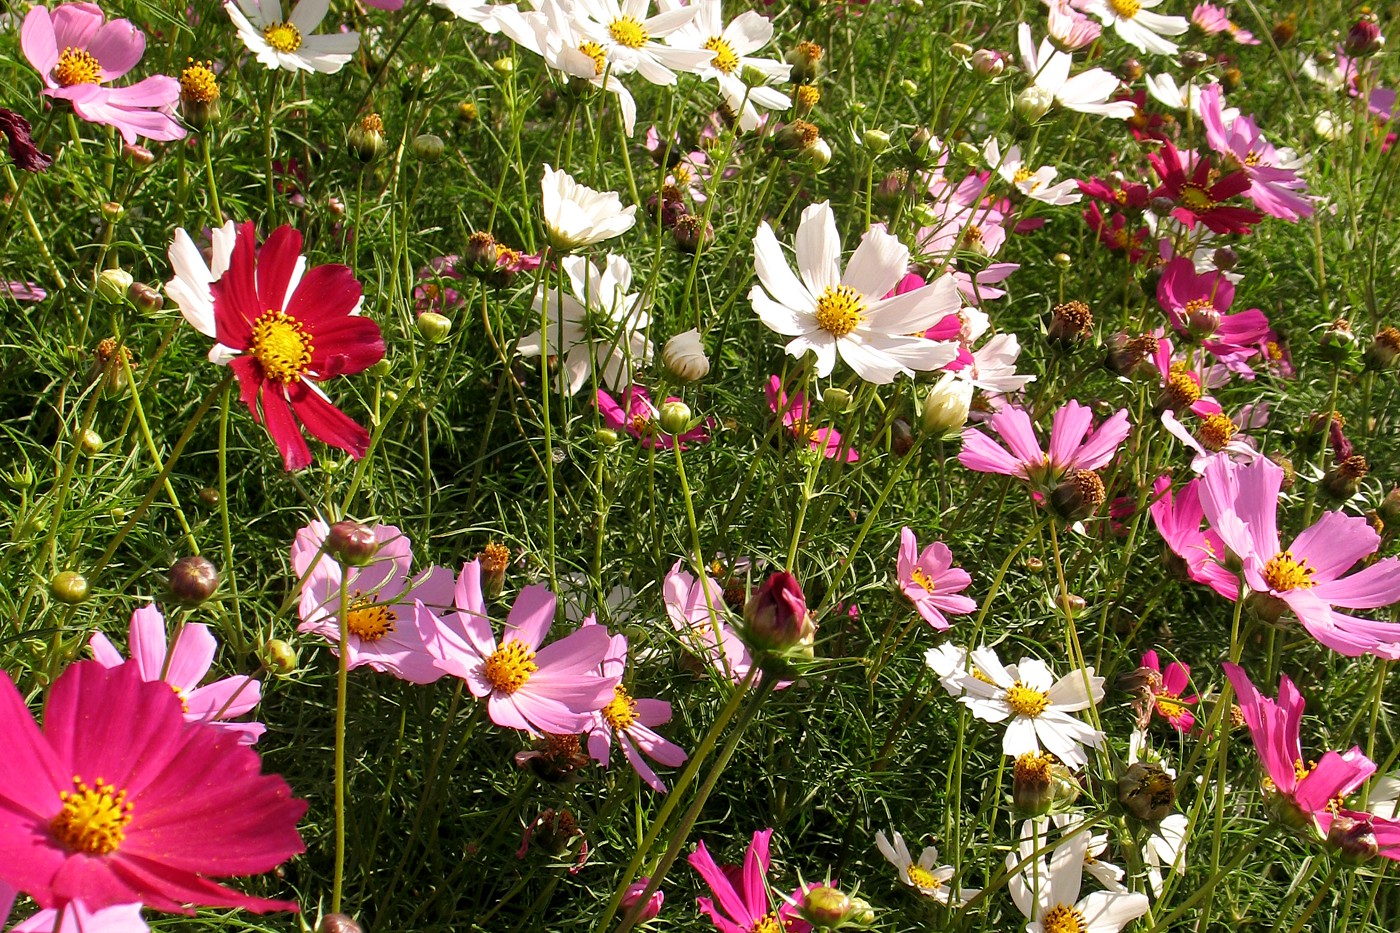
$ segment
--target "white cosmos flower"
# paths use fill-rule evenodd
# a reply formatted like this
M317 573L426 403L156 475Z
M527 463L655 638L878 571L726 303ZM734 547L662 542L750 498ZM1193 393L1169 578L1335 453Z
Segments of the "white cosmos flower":
M1185 841L1188 819L1184 813L1174 813L1163 818L1144 842L1142 854L1150 887L1155 895L1160 895L1164 882L1163 871L1185 875Z
M458 18L479 26L489 33L494 34L500 31L500 26L496 18L497 11L504 8L488 0L431 0L432 5L448 10ZM512 4L510 10L516 9Z
M563 258L561 266L569 280L572 295L554 287L534 297L535 313L547 313L549 322L543 336L538 330L520 339L515 350L522 355L532 357L544 354L560 357L558 388L564 394L575 394L591 377L610 390L619 391L633 383L635 369L649 362L653 352L645 333L651 319L640 296L628 294L631 283L631 268L625 257L609 254L603 271L581 256Z
M568 173L545 164L542 185L544 223L551 243L556 249L566 252L618 236L635 225L635 205L623 209L618 193L601 192L578 183Z
M1045 166L1032 170L1025 164L1019 147L1014 145L1003 155L995 138L988 139L984 147L984 157L989 165L1005 180L1026 196L1034 200L1053 205L1064 205L1078 202L1083 196L1073 178L1056 184L1057 169L1051 166Z
M935 867L938 861L938 850L932 846L926 847L922 852L918 862L914 863L901 833L893 832L893 845L881 830L876 835L877 846L886 859L897 868L904 883L916 889L920 894L931 897L941 903L955 907L961 907L980 893L980 889L959 888L952 889L947 886L957 870L952 866Z
M295 71L338 72L353 56L359 45L359 34L355 31L314 34L329 9L329 0L300 0L288 16L283 16L281 0L224 0L224 6L248 49L268 68Z
M1202 86L1201 81L1193 81L1184 88L1178 84L1173 76L1168 73L1145 76L1145 85L1150 96L1168 108L1180 111L1188 107L1197 118L1201 116L1200 97ZM1241 114L1238 108L1226 107L1221 110L1222 121L1228 127ZM1216 82L1212 76L1203 79L1207 84Z
M1131 119L1137 111L1131 100L1109 101L1120 85L1119 79L1103 69L1093 68L1070 78L1071 56L1055 49L1049 38L1041 40L1038 47L1034 43L1029 25L1023 22L1017 30L1023 69L1035 86L1050 94L1059 105L1070 110L1122 119Z
M696 74L714 58L715 53L709 49L676 47L660 44L656 40L666 37L693 19L699 10L695 7L680 6L646 17L651 0L573 0L572 10L573 20L578 32L601 48L613 71L622 74L637 72L650 83L667 86L676 84L678 71Z
M1088 763L1082 745L1099 747L1104 735L1071 714L1098 703L1103 697L1103 678L1094 676L1093 668L1072 672L1056 681L1045 663L1037 659L1023 658L1019 665L1003 666L993 650L983 647L971 652L971 662L987 679L968 678L963 683L965 693L959 700L979 718L992 723L1007 722L1003 743L1004 754L1013 757L1044 748L1072 769L1082 768Z
M842 275L840 267L841 244L829 203L824 201L804 209L794 241L799 276L790 269L770 225L762 222L754 239L755 267L760 283L749 292L750 302L763 323L775 332L793 338L785 349L798 359L810 351L816 353L818 376L830 375L838 354L864 381L880 384L892 382L897 375L938 369L956 357L956 344L926 340L918 335L946 315L957 311L961 302L954 279L946 274L930 285L888 299L884 298L907 272L910 252L898 239L877 228L866 232Z
M1084 857L1084 870L1108 890L1125 891L1129 889L1121 882L1125 874L1123 869L1105 860L1109 842L1107 832L1094 833L1086 831L1089 838ZM1062 837L1066 837L1078 831L1080 822L1073 813L1058 813L1050 815L1050 819L1059 830Z
M972 351L973 363L956 371L957 376L970 382L975 387L992 394L1008 394L1021 390L1028 382L1036 380L1036 375L1021 374L1016 371L1016 363L1020 350L1018 338L1013 333L993 335L983 346Z
M1007 868L1014 873L1008 880L1008 890L1017 908L1031 921L1026 927L1027 933L1060 933L1071 930L1081 933L1115 933L1148 910L1149 902L1145 894L1116 890L1096 891L1080 898L1085 859L1091 843L1088 832L1078 832L1053 848L1048 863L1033 853L1043 845L1043 832L1047 825L1042 821L1029 820L1022 824L1018 848L1007 856Z
M668 36L666 42L674 47L707 49L714 52L714 58L695 72L703 79L716 81L729 109L738 114L740 128L746 132L757 128L760 118L755 106L771 110L787 110L791 105L790 98L776 89L763 85L747 85L741 76L748 69L753 69L766 79L781 82L788 81L791 66L785 62L751 56L772 41L773 29L771 21L751 9L743 12L726 26L722 20L721 0L698 0L689 7L696 10L695 18ZM685 9L678 0L658 0L663 9Z
M1142 51L1165 55L1175 55L1179 46L1163 37L1181 35L1191 26L1186 18L1178 16L1167 16L1150 11L1163 0L1084 0L1080 7L1083 12L1093 15L1107 26L1111 25L1122 40Z

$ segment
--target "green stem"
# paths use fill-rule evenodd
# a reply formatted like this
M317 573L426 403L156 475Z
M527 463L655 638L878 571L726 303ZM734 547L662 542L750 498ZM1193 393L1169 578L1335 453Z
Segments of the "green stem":
M349 632L348 623L349 601L348 580L349 566L342 564L340 570L338 617L339 633L335 730L334 772L335 850L331 913L341 912L345 853L345 742L348 683L348 662Z

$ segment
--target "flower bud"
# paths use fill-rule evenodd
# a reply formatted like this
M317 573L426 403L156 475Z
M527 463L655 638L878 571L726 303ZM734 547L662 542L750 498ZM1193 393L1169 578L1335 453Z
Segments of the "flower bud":
M702 251L713 241L714 235L713 226L698 215L683 213L671 223L671 235L678 249L687 254L693 255Z
M1146 822L1158 822L1172 812L1175 801L1175 785L1170 775L1158 764L1151 762L1136 762L1129 766L1120 777L1117 784L1119 802L1135 817Z
M944 373L939 380L923 397L920 415L920 426L931 438L940 439L961 430L968 419L974 387L970 381L958 378L954 373Z
M1093 317L1090 307L1081 301L1074 300L1054 306L1047 336L1050 341L1062 347L1069 347L1088 339L1092 335Z
M914 439L911 426L908 420L902 417L898 417L890 424L890 449L897 456L902 457L908 455L914 446Z
M316 933L363 933L363 928L353 919L346 914L338 913L331 913L324 916L318 928Z
M889 133L879 129L867 129L862 136L862 145L872 156L880 154L889 148L891 140Z
M1348 31L1343 46L1347 55L1354 57L1370 56L1380 51L1385 41L1376 22L1372 18L1364 17L1357 20Z
M798 119L785 124L775 132L772 138L772 144L774 151L780 154L792 154L804 151L812 147L820 138L820 131L813 123Z
M343 565L354 566L364 566L370 563L379 547L379 543L373 529L356 521L345 520L334 523L330 526L326 540L326 553Z
M133 277L123 269L118 268L104 269L99 275L97 280L96 289L98 296L111 305L122 302L133 282Z
M955 59L961 62L970 61L974 53L973 48L968 44L961 42L954 42L949 46L949 50Z
M424 133L417 136L413 139L412 149L416 157L425 162L430 163L437 162L442 156L445 150L445 143L438 135Z
M1204 68L1209 61L1209 57L1204 53L1197 50L1187 49L1179 53L1178 60L1185 74L1190 76Z
M282 639L270 639L265 643L263 651L263 664L268 671L283 676L291 674L298 667L298 657L291 645Z
M495 59L490 67L500 75L505 76L513 73L515 66L514 58L506 56Z
M418 315L417 320L417 329L428 344L433 345L441 343L449 336L452 328L452 321L444 315L434 312L425 312Z
M845 414L851 407L852 397L850 392L839 387L833 387L826 390L821 397L822 409L834 415Z
M1046 115L1054 103L1054 98L1051 92L1033 84L1021 91L1016 97L1014 103L1014 109L1017 116L1028 123L1034 123Z
M1122 63L1119 73L1120 78L1127 83L1131 84L1136 82L1142 80L1146 72L1146 68L1141 61L1134 57L1130 57Z
M1363 455L1352 455L1336 463L1325 473L1321 483L1323 491L1334 499L1345 501L1353 497L1359 489L1360 483L1370 472L1368 460Z
M365 370L371 375L380 378L388 375L391 371L392 365L387 358L382 358Z
M470 125L476 122L479 118L479 107L474 101L463 101L458 105L456 113L457 120L464 125Z
M795 161L799 164L810 167L819 172L826 168L831 161L833 154L831 147L824 139L818 138L810 147L798 153Z
M1234 249L1228 246L1222 246L1213 251L1212 258L1212 262L1216 269L1222 272L1228 272L1234 269L1238 261L1238 254Z
M1055 511L1067 522L1079 521L1092 515L1106 500L1106 492L1103 482L1095 471L1082 469L1069 472L1055 488L1051 495L1051 504Z
M1360 864L1375 858L1379 853L1379 847L1372 822L1368 819L1360 820L1340 814L1334 817L1326 837L1326 843L1337 851L1342 860L1350 864Z
M1186 310L1185 322L1188 332L1197 339L1204 339L1210 337L1219 327L1222 320L1222 313L1211 304L1206 302L1190 302Z
M114 224L120 221L124 216L126 212L124 207L121 203L114 201L105 201L100 207L100 212L104 220Z
M218 490L213 487L206 486L199 489L197 495L200 502L208 508L216 508L219 503L219 495Z
M75 571L61 571L50 580L49 587L51 595L61 602L72 605L85 601L90 596L90 590L88 582L84 576Z
M615 446L619 441L619 437L615 430L604 428L600 428L594 432L593 439L600 447L607 448Z
M128 287L127 296L134 306L146 313L154 313L160 311L163 307L163 296L156 290L142 282L134 282Z
M143 146L124 143L122 149L122 155L138 168L144 168L153 164L156 158L154 153L149 149Z
M911 79L906 78L899 81L899 87L905 94L912 97L918 95L919 89L918 84Z
M1319 342L1320 355L1327 361L1337 363L1344 361L1356 345L1356 338L1348 320L1339 318L1323 329Z
M644 876L628 887L620 903L624 911L630 911L636 908L636 924L644 923L653 919L659 914L664 902L664 894L659 888L651 895L643 906L638 909L636 907L650 881L650 877Z
M847 920L848 924L859 927L869 927L875 923L876 915L873 907L866 899L856 896L851 896L851 908Z
M216 568L208 559L198 555L181 557L170 568L168 579L169 591L174 601L188 605L198 605L212 597L219 584L219 574Z
M681 382L692 382L704 378L710 370L710 361L706 355L703 343L698 330L692 329L672 336L664 345L661 356L664 367L671 376Z
M1001 75L1005 68L1005 61L1001 53L983 48L979 48L972 54L971 61L974 71L983 76L993 78Z
M1394 367L1400 358L1400 329L1390 326L1379 331L1365 351L1364 360L1367 369L1374 371L1386 370Z
M754 651L786 653L805 646L809 651L815 635L815 625L808 610L800 585L791 573L784 571L772 574L758 589L745 605L743 612L743 633L747 644Z
M691 427L692 417L692 411L686 403L670 398L659 407L658 423L662 430L668 434L675 436L685 433Z
M1044 573L1046 569L1046 565L1043 559L1032 554L1024 559L1024 565L1027 572L1037 575Z
M482 577L483 591L487 598L494 599L498 597L502 590L511 555L510 547L491 540L478 555Z
M791 66L790 79L794 84L811 84L820 74L824 49L816 43L809 41L801 41L785 55L785 61Z
M82 430L79 436L78 443L82 453L88 456L93 456L101 452L105 444L100 434L91 428Z
M1024 817L1039 816L1049 812L1054 802L1053 783L1053 766L1057 763L1054 756L1041 750L1021 754L1016 758L1013 766L1012 795L1013 804L1018 814Z
M1296 482L1296 472L1291 459L1278 452L1274 452L1268 456L1283 472L1281 491L1287 492L1292 490Z
M530 749L517 752L514 756L514 762L518 768L529 771L540 780L553 784L573 784L582 778L581 770L592 761L587 753L583 751L578 734L555 734L547 733L533 742Z
M347 141L353 154L360 162L368 164L380 156L387 146L384 134L384 124L379 114L371 113L359 120L350 130L347 136Z
M798 911L800 916L817 929L834 929L843 925L847 920L852 910L852 902L849 896L837 888L827 885L822 885L811 889L805 893Z
M1386 525L1400 524L1400 487L1393 487L1382 500L1377 509L1379 516Z
M1271 36L1275 45L1281 48L1289 43L1296 37L1297 29L1297 20L1296 13L1288 13L1286 17L1275 25L1271 31Z

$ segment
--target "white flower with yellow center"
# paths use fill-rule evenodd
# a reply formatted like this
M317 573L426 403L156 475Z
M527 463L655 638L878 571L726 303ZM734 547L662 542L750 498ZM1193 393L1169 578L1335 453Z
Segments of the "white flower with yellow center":
M1178 50L1178 45L1163 37L1181 35L1188 30L1190 23L1185 17L1163 15L1150 11L1161 4L1162 0L1085 0L1079 6L1082 11L1099 19L1104 25L1112 27L1122 40L1144 52L1173 56Z
M773 24L767 18L752 10L744 11L726 26L723 21L720 0L698 0L689 7L697 11L694 18L667 37L666 44L678 48L705 49L714 52L714 59L695 72L703 79L715 81L729 109L738 115L740 128L747 133L758 126L760 118L756 107L782 111L792 106L790 98L775 88L762 84L749 84L744 73L757 74L767 81L787 82L792 67L785 62L751 55L769 44L773 34ZM675 0L658 0L662 9L687 9Z
M695 7L681 6L647 17L650 0L574 0L571 12L577 31L601 48L613 72L621 74L638 73L650 83L667 86L676 84L678 72L696 74L715 57L715 52L702 48L672 47L659 42L693 19L698 11Z
M1027 933L1115 933L1148 910L1149 902L1145 894L1118 890L1095 891L1081 898L1082 878L1091 841L1088 832L1076 832L1054 848L1048 862L1034 853L1046 844L1044 821L1027 820L1022 826L1018 848L1007 856L1008 890L1017 908L1031 921L1026 928Z
M1103 69L1093 68L1070 77L1072 56L1056 49L1048 38L1035 45L1029 24L1022 23L1017 32L1023 72L1031 79L1032 86L1038 88L1065 109L1126 120L1136 116L1136 107L1131 100L1110 100L1121 84L1117 77Z
M1045 663L1037 659L1023 658L1019 664L1003 666L993 650L984 647L971 652L972 665L984 676L963 680L964 695L959 699L979 718L992 723L1007 722L1003 743L1004 754L1014 757L1044 748L1073 770L1083 767L1088 763L1082 746L1099 747L1104 735L1072 714L1102 701L1104 678L1094 676L1094 669L1076 670L1056 680Z
M1055 184L1057 169L1051 166L1043 166L1033 169L1024 161L1019 147L1014 145L1003 155L996 140L993 136L986 141L983 153L987 164L1002 178L1028 198L1052 205L1065 205L1079 202L1083 197L1074 179L1070 179Z
M613 192L601 192L579 183L568 173L545 164L542 180L543 214L547 235L555 249L566 252L619 236L635 224L636 206L622 207L619 195Z
M960 308L961 301L954 278L946 274L927 286L885 299L908 270L909 251L898 239L875 227L868 230L843 273L840 268L841 243L828 201L809 206L802 214L795 240L797 275L788 265L772 229L763 221L754 239L755 269L760 282L748 294L754 311L771 330L792 338L785 350L799 359L809 351L816 353L816 373L823 378L831 373L838 355L865 381L878 384L891 383L897 375L937 370L957 357L957 345L914 336Z
M957 870L952 866L937 866L939 850L931 846L924 849L917 863L913 861L901 833L893 832L893 844L881 830L876 835L877 846L884 857L899 870L901 881L917 890L920 894L931 897L943 904L960 908L980 893L980 889L954 888L948 885Z
M288 15L284 16L280 0L224 0L224 6L246 46L266 68L294 71L338 72L358 50L359 34L353 31L315 34L329 8L329 0L300 0Z

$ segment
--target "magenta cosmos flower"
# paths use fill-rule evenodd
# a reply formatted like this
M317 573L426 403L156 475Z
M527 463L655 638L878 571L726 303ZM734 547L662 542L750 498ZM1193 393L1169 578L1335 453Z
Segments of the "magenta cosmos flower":
M1219 563L1227 552L1224 543L1215 531L1202 528L1204 514L1199 495L1200 480L1191 480L1174 495L1171 491L1171 477L1164 475L1156 480L1153 487L1154 499L1149 509L1153 521L1173 556L1182 562L1172 568L1192 581L1208 586L1227 599L1234 600L1238 593L1238 582L1236 576Z
M709 439L707 428L709 421L702 422L675 438L661 430L657 422L659 415L657 407L653 405L646 387L633 385L628 388L626 395L627 406L626 410L610 395L602 389L597 390L596 403L606 425L613 430L623 430L640 440L643 447L659 447L670 450L678 439L681 443L681 450L686 449L685 442L703 442ZM666 402L678 402L678 398L668 397Z
M1195 704L1199 698L1195 695L1183 695L1189 686L1190 667L1180 662L1170 662L1164 670L1155 650L1149 650L1143 654L1140 667L1152 673L1147 681L1152 693L1154 711L1179 732L1189 732L1195 725L1194 713L1188 708L1188 704Z
M39 5L29 10L20 29L23 54L44 79L46 96L68 101L77 115L88 122L114 126L128 144L134 144L139 136L162 141L184 138L186 131L171 115L180 95L179 81L167 75L154 75L125 87L109 87L108 83L123 76L142 59L146 37L126 18L105 22L104 12L95 4L82 2L61 4L52 12Z
M39 911L9 929L11 933L148 933L149 928L140 915L141 905L133 903L91 910L80 900L67 902L62 909L50 908ZM4 928L18 891L0 881L0 928Z
M770 864L769 845L772 829L754 832L742 867L717 865L701 840L687 859L711 889L714 898L696 898L700 911L708 916L720 933L807 933L812 926L798 917L796 903L788 902L775 910L771 905L766 875ZM804 891L796 891L792 900L800 904Z
M1224 203L1245 192L1252 186L1249 178L1242 170L1222 174L1212 166L1208 158L1192 153L1194 164L1188 163L1172 143L1164 140L1159 154L1148 154L1148 159L1163 183L1151 193L1153 197L1166 197L1177 204L1169 213L1191 230L1199 222L1216 234L1248 234L1252 226L1261 221L1263 216L1260 212Z
M333 405L316 384L338 376L361 372L383 357L384 344L378 324L359 315L362 289L347 266L332 263L305 270L301 234L289 226L278 227L259 250L251 221L240 225L227 271L212 286L217 341L237 353L228 361L240 381L241 397L259 423L265 424L289 471L303 469L313 461L298 422L319 439L358 458L365 454L370 439L366 430Z
M988 424L1007 446L1001 446L981 430L974 428L964 430L959 462L970 470L1008 475L1039 485L1052 485L1066 473L1079 470L1098 470L1110 462L1131 430L1126 409L1121 409L1094 430L1092 410L1072 400L1054 414L1048 454L1041 448L1028 413L1023 408L1007 407L990 418Z
M187 623L179 629L174 645L167 647L165 618L153 603L133 612L129 626L128 643L131 659L144 680L166 682L181 700L186 721L206 723L236 736L241 744L253 745L266 730L262 723L228 721L251 711L260 702L260 685L256 679L246 676L233 676L200 686L213 664L217 641L206 624ZM95 659L105 667L112 668L128 663L104 633L94 633L89 643Z
M683 568L683 562L678 560L667 574L663 584L663 598L668 617L684 647L728 680L738 684L748 676L754 665L752 654L735 627L727 620L732 618L725 600L724 588L706 573L698 580ZM792 684L792 680L779 680L773 689L783 690Z
M347 654L349 670L365 666L416 684L432 683L444 676L423 641L424 616L450 608L453 596L453 574L446 568L433 566L412 577L412 541L396 526L380 524L372 528L379 547L369 565L343 570L338 561L323 553L329 526L318 520L298 531L291 550L292 568L302 582L299 632L319 635L330 641L334 653L339 647L340 582L344 572L350 601L347 613Z
M1293 222L1314 213L1313 203L1306 196L1307 183L1292 169L1284 166L1278 152L1268 143L1251 117L1240 115L1230 122L1225 119L1222 91L1219 84L1209 83L1200 90L1200 112L1207 139L1212 149L1245 174L1251 184L1245 194L1264 214Z
M770 410L781 417L783 423L794 437L807 442L811 450L821 451L828 460L837 457L843 446L841 434L834 429L826 427L816 428L810 423L810 408L804 392L797 392L790 396L783 390L781 378L772 374L765 389ZM845 457L847 463L859 460L859 453L852 447L847 446Z
M1370 654L1389 660L1400 659L1400 625L1350 616L1336 609L1377 609L1400 600L1400 558L1387 556L1345 577L1347 571L1377 550L1381 538L1363 517L1328 511L1314 524L1300 533L1288 548L1281 547L1276 514L1284 471L1265 457L1243 465L1220 454L1204 467L1200 497L1205 516L1224 544L1242 564L1242 577L1251 595L1253 608L1266 618L1275 620L1290 610L1306 630L1321 643L1346 657Z
M619 683L613 689L613 696L601 709L593 713L588 729L588 749L591 756L606 768L609 762L614 737L628 761L647 785L660 794L668 789L644 759L643 755L666 767L679 767L688 757L685 751L658 734L651 728L671 721L672 709L669 703L657 699L635 698ZM607 653L598 672L604 677L620 681L627 663L628 642L623 634L612 635ZM587 626L595 624L596 620L590 616L583 624Z
M1177 333L1202 337L1205 350L1227 363L1241 361L1257 354L1261 343L1270 332L1269 320L1258 308L1236 313L1227 313L1235 294L1234 285L1220 272L1198 274L1190 257L1177 257L1167 262L1157 286L1157 299Z
M904 595L912 601L920 615L937 631L946 631L950 626L946 614L968 614L977 608L977 602L968 596L957 595L971 583L971 577L967 572L952 565L953 559L950 549L941 542L934 542L919 552L915 533L908 526L901 530L901 541L897 562L897 576L900 588Z
M464 680L474 696L486 699L489 716L496 725L537 735L543 733L565 735L581 733L591 726L594 713L613 701L620 677L597 674L608 652L611 640L603 626L587 625L547 646L541 647L555 616L556 596L541 584L523 588L511 609L499 644L491 628L480 584L480 562L475 560L465 565L455 584L455 611L424 619L424 637L439 669Z
M47 909L80 898L90 910L138 902L160 911L191 913L190 905L244 908L258 912L297 909L295 903L250 897L209 879L266 872L305 849L295 825L307 808L280 777L261 774L258 754L218 730L185 721L179 701L166 684L145 681L134 664L108 669L93 661L71 664L48 690L42 733L7 675L0 676L0 727L6 752L0 770L0 876Z

